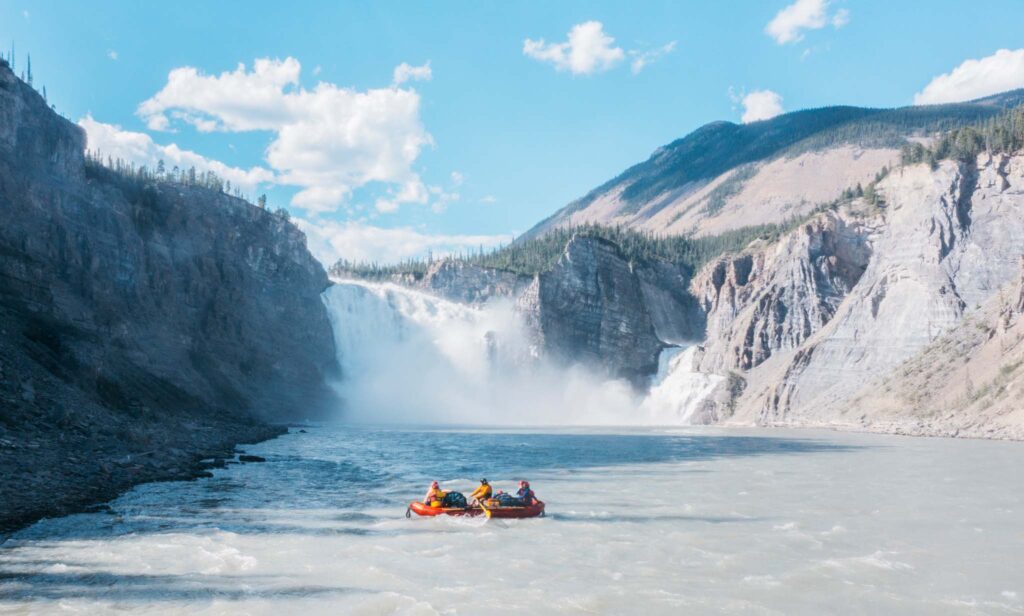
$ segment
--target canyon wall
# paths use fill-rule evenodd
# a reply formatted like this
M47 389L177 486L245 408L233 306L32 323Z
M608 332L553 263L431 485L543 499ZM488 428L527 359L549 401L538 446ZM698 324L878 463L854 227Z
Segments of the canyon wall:
M307 251L303 234L284 219L219 191L114 172L84 159L84 131L53 112L39 94L0 65L0 435L0 529L105 498L140 480L188 476L197 457L228 452L235 442L264 438L280 431L267 423L317 416L334 399L324 380L337 371L332 334L319 294L330 284L322 267Z
M1024 246L1024 157L982 154L975 163L944 161L934 169L922 164L895 170L879 184L880 208L862 206L842 215L828 214L790 234L774 247L756 248L710 265L695 279L693 289L708 310L708 336L700 367L711 372L738 370L745 382L744 391L714 418L737 423L767 425L818 425L942 434L953 433L979 417L977 409L963 400L956 413L946 404L948 418L921 427L922 406L878 404L881 381L893 380L903 364L945 337L964 338L962 330L994 300L1006 311L1012 307ZM998 356L987 365L999 368Z

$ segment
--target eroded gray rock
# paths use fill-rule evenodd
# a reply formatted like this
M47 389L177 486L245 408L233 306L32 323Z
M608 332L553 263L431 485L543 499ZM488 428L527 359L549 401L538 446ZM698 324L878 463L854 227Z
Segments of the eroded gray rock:
M569 241L562 256L552 270L538 274L524 290L518 300L517 307L535 336L535 344L544 354L565 362L576 362L602 367L611 376L626 378L638 386L646 386L646 379L657 370L658 356L664 344L658 337L642 291L639 277L613 243L599 238L578 236Z

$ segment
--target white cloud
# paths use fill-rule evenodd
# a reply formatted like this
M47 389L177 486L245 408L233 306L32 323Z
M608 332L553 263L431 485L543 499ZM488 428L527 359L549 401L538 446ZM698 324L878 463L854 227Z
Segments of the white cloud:
M461 186L465 180L465 175L458 171L453 171L450 175L452 185L456 187Z
M843 8L836 11L831 20L831 25L836 29L840 29L849 23L850 19L850 13L848 9Z
M1001 49L989 56L979 59L968 59L950 72L936 77L929 82L925 88L914 96L914 104L919 105L966 101L1010 90L1024 87L1024 48L1015 50Z
M741 102L744 108L744 112L741 119L743 123L748 123L772 118L783 113L782 98L779 94L769 90L756 90L742 97Z
M424 148L433 144L420 119L420 98L416 90L392 87L360 91L322 82L309 91L299 84L301 64L291 57L284 60L258 59L250 72L242 63L235 70L207 76L191 66L173 69L164 88L140 105L137 112L152 130L168 130L174 122L184 122L203 132L269 131L275 135L266 152L266 160L276 172L278 183L300 187L291 204L313 212L334 211L340 207L353 190L376 182L390 187L388 198L383 198L377 209L389 212L402 203L425 203L426 188L412 167Z
M662 46L654 49L645 51L631 50L629 53L633 59L629 65L633 74L637 74L642 71L645 67L655 62L664 56L674 51L676 45L676 41L672 41Z
M480 199L480 202L484 204L490 204L495 203L497 202L497 198L493 195L486 195Z
M391 263L411 258L424 257L431 251L435 257L467 251L477 251L480 246L489 249L508 243L514 238L510 235L462 235L428 234L409 227L395 228L383 228L356 222L342 222L330 220L309 220L293 216L293 221L306 233L308 246L313 255L328 267L340 258L356 261Z
M409 203L426 204L429 200L429 190L417 177L401 185L397 190L391 189L388 192L389 197L381 197L376 200L375 207L382 213L388 213L397 211L400 205L404 203Z
M429 61L422 66L412 66L404 62L395 68L393 72L393 84L397 86L411 80L418 81L429 81L432 77L432 72Z
M108 50L106 55L110 60L114 60L114 61L118 60L119 56L117 51L113 50Z
M602 23L597 21L588 21L576 25L569 31L567 41L562 43L546 43L544 39L534 40L528 38L524 40L523 51L524 55L543 62L550 62L559 71L567 70L574 74L590 75L596 72L609 70L626 58L623 49L614 45L614 38L604 33Z
M229 166L219 161L207 158L197 153L179 148L175 143L165 146L158 144L147 134L123 130L120 126L97 122L89 114L77 122L87 132L88 149L104 158L122 159L152 169L156 168L158 161L163 160L168 171L177 165L182 171L194 166L199 171L212 171L222 178L243 189L253 191L261 184L274 182L274 174L269 170L259 167L244 169Z
M459 192L450 192L446 191L440 187L434 186L429 190L435 197L431 206L432 211L437 214L443 213L447 208L449 204L460 200L461 196Z
M840 9L830 16L829 11L829 0L797 0L778 12L765 28L765 32L780 45L797 42L803 39L805 30L813 30L822 28L829 24L838 29L844 26L849 22L850 14L847 9Z

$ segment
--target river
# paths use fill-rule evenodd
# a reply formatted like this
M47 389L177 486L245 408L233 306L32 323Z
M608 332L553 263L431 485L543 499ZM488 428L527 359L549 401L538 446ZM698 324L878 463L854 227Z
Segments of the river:
M324 425L245 448L268 462L227 466L205 480L141 485L99 511L40 522L8 538L0 548L0 613L21 614L497 614L526 612L565 614L828 614L1024 614L1024 499L1019 474L1024 465L1024 448L1019 443L915 438L809 431L638 428L442 429ZM406 503L421 496L431 478L468 493L481 475L507 490L525 476L548 506L548 517L530 520L406 519Z

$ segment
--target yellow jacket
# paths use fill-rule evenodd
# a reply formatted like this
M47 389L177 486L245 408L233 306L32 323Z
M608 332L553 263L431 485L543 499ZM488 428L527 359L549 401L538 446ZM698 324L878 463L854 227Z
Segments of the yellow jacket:
M479 500L484 500L490 497L492 493L492 489L490 485L486 484L482 484L472 492L470 496L471 498L475 498Z

